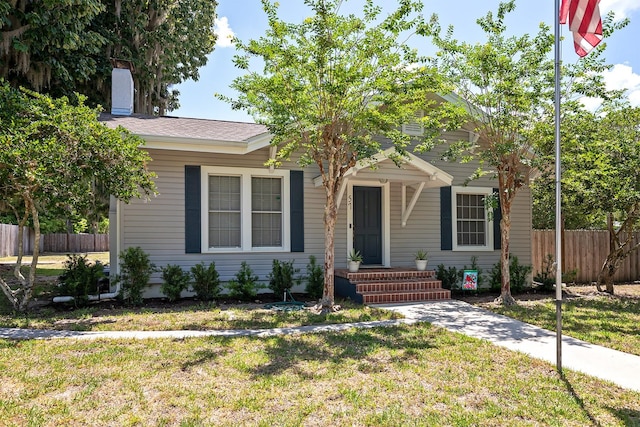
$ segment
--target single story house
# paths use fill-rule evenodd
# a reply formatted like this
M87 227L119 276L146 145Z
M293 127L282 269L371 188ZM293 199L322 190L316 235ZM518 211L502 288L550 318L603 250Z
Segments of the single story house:
M102 114L100 120L110 127L121 125L145 140L145 147L153 160L149 166L157 175L156 183L159 195L149 201L134 200L127 204L112 199L110 214L111 267L116 274L119 270L118 253L127 247L140 246L158 267L176 263L186 269L200 262L215 262L221 281L232 280L244 260L265 283L274 259L290 261L304 273L311 254L322 261L324 256L323 207L326 198L316 166L302 168L294 162L284 163L281 168L265 167L265 162L276 154L267 128L259 124L185 118L132 115L132 104L127 97L114 95L114 108L111 114ZM348 172L339 196L340 204L335 237L336 270L346 269L348 253L355 247L364 254L361 273L415 269L414 255L419 249L428 251L431 280L437 265L461 267L471 265L471 257L476 255L479 266L487 273L499 259L499 218L488 215L483 200L485 196L495 191L496 182L487 178L464 183L478 164L445 162L435 153L411 154L400 168L382 153L375 158L377 169L358 165ZM526 187L516 198L512 212L511 251L524 264L531 264L531 195ZM471 132L460 130L443 136L451 141L476 137ZM151 286L144 296L161 297L159 286ZM116 99L126 99L125 108L119 108ZM407 133L420 131L411 126L403 126ZM369 299L364 302L382 302L394 299L387 297L381 300ZM160 275L153 275L152 284L161 283Z

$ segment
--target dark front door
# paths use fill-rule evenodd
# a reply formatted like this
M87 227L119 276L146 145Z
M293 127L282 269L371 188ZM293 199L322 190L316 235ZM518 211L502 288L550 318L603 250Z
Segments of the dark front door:
M353 186L353 193L354 200L353 209L353 244L355 249L361 252L363 259L363 264L376 265L382 264L382 208L381 187L363 187Z

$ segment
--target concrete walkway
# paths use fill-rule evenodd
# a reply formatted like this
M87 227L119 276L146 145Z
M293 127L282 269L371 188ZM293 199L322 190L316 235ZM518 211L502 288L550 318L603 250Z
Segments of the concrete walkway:
M406 318L429 322L452 331L492 342L493 344L524 353L536 358L556 364L556 333L476 307L461 301L451 300L441 302L414 304L393 304L377 305L377 307L393 310L403 314ZM640 392L640 356L634 355L592 344L563 335L562 344L562 367L582 372L592 376L612 382L624 388Z
M260 329L212 330L201 331L197 330L147 331L89 331L47 330L12 328L0 328L0 339L59 339L63 338L84 339L141 339L164 338L181 339L193 337L236 337L251 336L266 337L280 335L288 335L304 333L316 333L342 331L354 328L370 328L394 326L404 324L414 324L421 321L416 319L408 318L404 319L321 325L316 325L282 328Z
M451 300L424 303L404 304L384 304L377 307L396 311L404 315L406 319L327 325L317 325L287 328L197 331L180 330L176 331L131 331L97 332L62 331L9 328L0 328L0 339L57 339L61 338L92 339L108 338L113 339L136 339L165 338L182 339L192 337L220 336L225 337L258 336L263 337L286 334L315 333L346 330L354 327L361 328L385 327L404 324L412 324L426 321L451 331L486 340L503 347L524 353L536 358L556 364L556 333L494 313L460 301ZM580 371L592 376L612 382L624 388L640 392L640 357L584 342L564 335L562 350L564 368Z

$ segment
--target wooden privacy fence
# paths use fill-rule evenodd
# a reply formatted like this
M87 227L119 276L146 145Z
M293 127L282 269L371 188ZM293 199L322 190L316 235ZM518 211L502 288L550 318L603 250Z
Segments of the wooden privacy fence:
M605 230L565 230L563 239L564 243L563 252L563 271L568 272L574 270L578 271L576 281L580 283L588 283L596 281L599 272L609 252L609 233ZM534 275L542 269L543 262L550 253L555 259L555 230L532 230L532 262ZM623 282L640 280L640 252L636 251L624 260L613 279L617 282ZM632 244L637 243L640 239L640 233L634 233Z
M109 234L61 234L48 234L42 236L43 244L43 251L51 253L66 253L89 252L102 252L109 251Z
M0 224L0 257L14 256L17 255L18 249L18 236L19 226L15 225ZM23 249L25 253L32 253L34 239L33 238L33 234L30 229L25 229L23 236Z
M40 252L53 253L70 253L93 252L102 252L109 251L109 234L71 234L61 233L59 234L47 234L41 236L40 247ZM18 225L12 225L0 224L0 257L13 256L17 255L18 247ZM23 241L24 254L32 254L35 240L35 238L33 230L27 229L24 234Z

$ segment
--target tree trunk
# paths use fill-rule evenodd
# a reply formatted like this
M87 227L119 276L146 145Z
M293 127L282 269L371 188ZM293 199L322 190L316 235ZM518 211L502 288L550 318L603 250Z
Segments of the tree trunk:
M614 226L613 215L609 214L608 219L609 243L609 253L603 264L597 280L596 286L599 292L602 292L602 285L607 293L614 294L614 285L613 278L620 265L626 258L640 247L640 243L632 244L632 240L634 228L640 214L640 202L628 210L627 217L618 230L614 230ZM622 237L625 241L620 241Z
M337 216L337 206L334 192L327 190L326 192L327 198L324 211L325 241L324 279L324 283L323 296L321 302L321 308L322 312L332 312L334 309L334 295L335 289L334 285L335 255L335 227ZM334 187L330 181L326 187L332 188Z
M510 215L512 202L517 190L513 174L516 170L515 165L498 173L500 209L502 217L500 223L501 252L500 256L501 274L501 293L498 301L505 305L512 305L516 304L515 299L511 296L510 281L509 248L511 221Z
M30 203L31 209L31 215L33 219L34 231L35 236L34 239L34 245L30 269L27 281L23 286L23 292L22 299L20 302L19 311L26 312L31 298L35 281L39 252L40 236L41 238L40 230L39 215L36 207L34 203Z
M504 305L513 305L516 303L511 294L510 285L509 245L511 221L510 218L510 212L504 212L503 208L501 223L500 221L501 255L500 254L501 271L501 293L499 299Z
M601 270L598 275L597 284L598 291L602 291L601 287L604 286L607 293L614 294L614 287L613 278L620 264L626 257L623 248L619 248L611 252L610 252L603 264Z
M596 286L598 291L602 293L602 286L604 286L607 293L614 294L614 289L613 278L620 264L626 257L624 248L627 242L620 244L618 233L622 233L622 227L617 234L614 228L614 221L613 216L610 212L607 216L607 224L609 235L609 253L606 258L598 275Z

